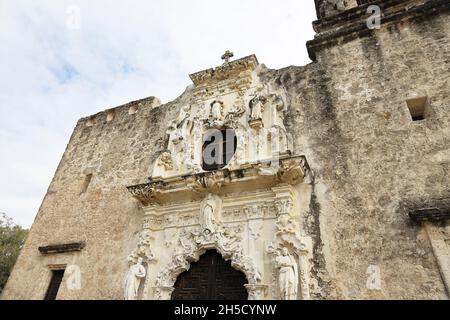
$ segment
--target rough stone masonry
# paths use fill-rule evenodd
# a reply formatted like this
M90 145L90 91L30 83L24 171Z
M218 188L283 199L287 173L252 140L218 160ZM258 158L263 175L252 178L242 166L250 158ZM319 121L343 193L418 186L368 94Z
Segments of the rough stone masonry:
M2 295L2 299L43 299L49 296L49 287L57 270L65 270L54 299L169 299L174 295L182 298L186 291L177 279L192 272L204 253L210 250L218 251L231 266L245 276L245 292L250 299L448 299L450 292L450 30L450 2L446 0L406 0L364 1L316 0L318 20L312 23L318 34L306 45L313 63L299 67L293 66L278 70L268 69L253 56L231 61L229 51L224 65L191 75L194 83L174 101L162 105L155 96L133 102L79 120L37 215L29 236ZM233 159L226 167L210 172L201 168L202 135L210 128L235 130L238 142ZM372 4L381 10L381 25L374 29L367 28L368 8ZM281 167L273 171L266 161L276 154ZM130 271L141 270L140 263L145 267L141 278ZM132 284L124 296L124 280Z

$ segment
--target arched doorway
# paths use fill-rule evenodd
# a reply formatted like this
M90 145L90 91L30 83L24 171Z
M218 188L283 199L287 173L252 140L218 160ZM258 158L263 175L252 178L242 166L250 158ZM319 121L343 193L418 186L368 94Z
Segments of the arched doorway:
M220 254L215 251L209 251L202 256L198 262L191 264L190 270L185 272L178 277L172 297L173 300L248 300L248 295L247 291L244 286L247 282L245 275L241 272L234 269L231 265L230 261L225 261Z

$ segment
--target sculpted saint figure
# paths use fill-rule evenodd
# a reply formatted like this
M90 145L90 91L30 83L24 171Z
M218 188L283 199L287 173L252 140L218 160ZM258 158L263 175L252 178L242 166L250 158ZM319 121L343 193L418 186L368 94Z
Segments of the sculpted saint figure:
M216 208L216 202L212 195L213 194L209 194L207 198L204 201L202 208L202 218L201 220L202 224L202 228L211 232L215 232L215 216L214 216Z
M125 281L125 300L137 300L139 287L143 278L145 278L146 274L145 268L142 264L143 262L143 258L139 257L137 263L131 266L127 274Z
M276 264L279 271L279 288L281 295L282 300L297 300L298 282L298 269L297 264L293 256L289 252L287 248L283 248L281 254L277 256L276 260Z
M250 102L251 115L250 118L252 121L262 119L262 114L264 110L264 104L266 101L266 99L264 97L260 96L255 96Z
M221 120L222 118L222 104L218 101L214 101L211 106L211 114L213 119L216 120Z

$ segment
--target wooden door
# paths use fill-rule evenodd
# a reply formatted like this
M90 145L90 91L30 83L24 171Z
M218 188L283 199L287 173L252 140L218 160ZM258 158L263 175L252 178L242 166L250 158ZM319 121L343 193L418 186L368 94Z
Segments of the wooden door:
M245 275L243 273L232 268L230 261L226 262L216 251L209 251L196 263L191 264L190 270L184 273L179 276L175 285L175 290L172 296L172 300L248 300L248 294L244 286L247 282Z

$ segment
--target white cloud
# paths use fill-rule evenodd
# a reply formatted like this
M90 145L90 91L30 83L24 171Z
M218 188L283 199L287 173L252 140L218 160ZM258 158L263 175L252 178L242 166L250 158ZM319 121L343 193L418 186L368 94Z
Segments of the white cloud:
M313 38L311 23L315 18L314 1L282 0L234 0L224 1L210 0L110 1L104 0L88 1L20 0L14 1L0 0L0 211L5 211L17 222L28 227L32 222L58 164L77 119L130 101L153 95L167 101L174 99L190 84L188 74L220 64L220 56L227 49L234 51L236 58L255 53L261 62L272 68L279 68L289 65L302 65L308 63L305 41ZM80 29L66 28L71 17L67 10L72 5L80 8Z

